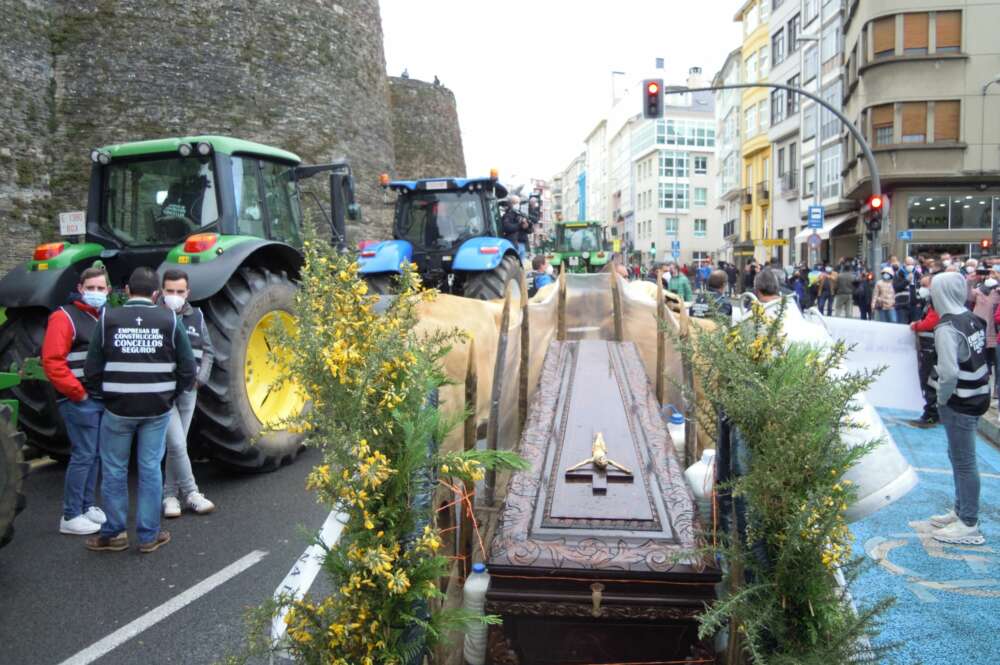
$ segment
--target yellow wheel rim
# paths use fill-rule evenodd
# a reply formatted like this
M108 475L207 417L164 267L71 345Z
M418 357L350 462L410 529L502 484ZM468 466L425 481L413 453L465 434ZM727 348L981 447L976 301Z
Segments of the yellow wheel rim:
M289 313L280 310L266 313L257 323L249 337L244 367L246 391L252 411L265 429L283 428L282 421L300 414L304 406L304 400L295 382L281 382L287 370L271 351L279 349L278 331L282 325L289 331L295 330L295 321Z

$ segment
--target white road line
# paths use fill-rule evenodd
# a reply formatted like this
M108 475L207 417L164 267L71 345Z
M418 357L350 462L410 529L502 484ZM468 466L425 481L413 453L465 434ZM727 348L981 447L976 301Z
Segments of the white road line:
M63 661L60 665L87 665L102 657L127 641L191 603L261 561L269 553L261 550L254 550L245 556L191 587L185 591L122 627L94 644Z
M952 475L953 471L950 469L915 467L915 471L928 473ZM980 472L980 476L983 478L1000 479L1000 474L997 474L985 472Z
M310 588L321 569L326 550L330 549L336 545L349 518L347 514L335 510L330 512L319 531L316 542L309 546L297 560L289 572L275 590L274 599L293 597L300 600ZM285 608L272 620L271 634L272 644L277 646L283 641L287 628L284 619L289 609Z

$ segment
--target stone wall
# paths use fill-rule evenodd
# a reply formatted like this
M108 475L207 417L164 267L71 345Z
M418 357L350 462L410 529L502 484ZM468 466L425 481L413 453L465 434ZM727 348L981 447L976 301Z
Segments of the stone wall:
M410 179L440 176L466 176L466 170L455 97L450 90L440 85L416 80L393 77L389 79L389 87L392 112L396 162L395 178Z
M52 79L51 58L48 45L48 14L49 0L0 0L0 239L0 269L4 270L29 257L35 245L53 234L52 207L49 191L49 167L48 134L52 116L50 83Z
M7 241L0 253L0 273L27 258L38 239L57 235L57 212L85 208L90 150L99 145L184 134L219 133L249 139L292 150L310 164L346 157L352 166L366 226L349 229L349 239L387 237L392 210L383 205L377 176L383 172L413 176L465 173L454 97L446 89L415 81L394 81L392 99L385 67L378 0L156 0L0 0L0 212L0 233ZM316 191L326 200L325 179L316 179Z

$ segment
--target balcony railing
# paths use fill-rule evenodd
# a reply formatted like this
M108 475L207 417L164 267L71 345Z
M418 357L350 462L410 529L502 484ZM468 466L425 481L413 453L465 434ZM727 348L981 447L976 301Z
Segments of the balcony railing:
M736 235L738 231L737 224L737 220L733 219L724 223L723 228L723 234L724 238L728 238Z
M797 175L796 171L790 171L781 175L780 178L783 198L789 199L798 197L797 184Z
M744 206L751 206L753 203L753 191L752 187L748 187L743 189L742 202Z
M761 205L767 204L770 199L770 190L769 183L765 181L757 183L756 187L757 191L758 198Z

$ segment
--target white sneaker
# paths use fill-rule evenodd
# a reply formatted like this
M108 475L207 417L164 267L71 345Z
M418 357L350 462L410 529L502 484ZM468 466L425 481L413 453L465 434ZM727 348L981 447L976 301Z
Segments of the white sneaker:
M941 528L934 532L931 536L937 541L954 544L975 545L979 545L984 544L985 540L977 525L969 526L959 520Z
M84 517L98 525L103 525L107 519L103 510L96 506L92 506L84 512Z
M61 517L59 530L61 534L77 535L90 535L96 533L101 530L101 525L95 523L83 515L67 520Z
M933 527L940 529L958 521L959 518L953 509L944 514L934 515L929 518L929 521Z
M199 492L190 492L185 499L185 506L197 514L205 514L213 512L216 507L214 503L207 499L204 495Z
M180 516L182 512L180 501L175 497L167 497L162 501L163 509L163 516L169 518L176 518Z

